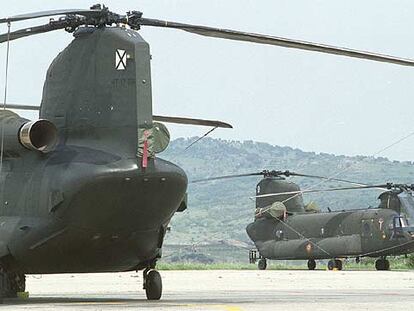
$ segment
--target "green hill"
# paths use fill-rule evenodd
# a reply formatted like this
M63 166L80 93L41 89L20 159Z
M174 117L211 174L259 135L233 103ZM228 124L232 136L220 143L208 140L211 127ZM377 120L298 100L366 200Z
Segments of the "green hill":
M230 141L208 138L204 139L187 150L184 149L197 138L184 139L180 138L171 142L170 146L160 157L171 161L184 168L188 175L190 181L195 179L230 174L236 174L260 171L264 169L289 170L304 173L338 177L363 183L383 183L387 182L414 183L414 164L410 162L391 161L382 157L354 156L356 157L340 156L323 153L306 152L288 147L273 146L269 144L250 141ZM254 202L248 198L255 193L255 187L260 178L254 177L189 185L188 194L189 198L187 211L175 215L171 225L172 229L166 240L166 244L200 244L225 240L249 241L245 229L246 225L253 220ZM316 202L323 211L329 207L334 210L352 209L378 205L377 197L380 192L376 190L365 190L363 191L347 191L304 196L305 202L312 201ZM318 180L299 178L290 179L296 182L304 189L311 186L321 188L345 185L335 182L322 183Z

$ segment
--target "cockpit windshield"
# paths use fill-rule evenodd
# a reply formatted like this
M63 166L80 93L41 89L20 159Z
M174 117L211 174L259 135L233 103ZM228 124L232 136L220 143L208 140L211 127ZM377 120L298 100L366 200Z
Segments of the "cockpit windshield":
M408 224L409 223L410 224L414 223L414 198L412 193L402 192L404 193L399 194L398 196L401 203L402 211L407 217L409 220Z

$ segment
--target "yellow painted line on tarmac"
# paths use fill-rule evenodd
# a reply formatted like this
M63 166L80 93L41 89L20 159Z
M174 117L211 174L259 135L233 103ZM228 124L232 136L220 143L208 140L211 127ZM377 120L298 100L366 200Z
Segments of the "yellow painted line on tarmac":
M225 311L243 311L242 309L236 306L223 306Z
M188 304L190 305L185 305L186 307L191 308L209 308L221 310L226 311L243 311L243 309L239 307L230 305L223 305L205 304Z
M182 305L182 307L191 308L214 309L226 311L243 311L243 309L239 307L230 305L224 305L204 304L185 304L187 305ZM73 302L65 303L65 304L81 306L84 305L84 306L91 305L124 305L129 303L130 302L114 301L100 301L102 302L94 301L86 301L84 302Z
M64 305L68 304L73 305L107 305L120 305L127 304L127 302L109 302L111 301L105 302L96 302L90 301L92 302L73 302L63 303Z

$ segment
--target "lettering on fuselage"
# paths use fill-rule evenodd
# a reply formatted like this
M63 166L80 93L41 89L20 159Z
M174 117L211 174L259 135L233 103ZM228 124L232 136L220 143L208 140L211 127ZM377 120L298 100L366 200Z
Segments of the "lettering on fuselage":
M128 88L135 87L136 85L136 79L118 79L118 78L112 80L112 87L115 88L127 89Z

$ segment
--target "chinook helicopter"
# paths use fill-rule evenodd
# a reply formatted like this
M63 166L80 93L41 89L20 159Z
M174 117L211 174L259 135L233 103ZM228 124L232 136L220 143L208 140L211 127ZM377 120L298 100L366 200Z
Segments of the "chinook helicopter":
M169 132L163 122L230 128L230 124L216 121L153 115L152 108L150 63L151 58L149 44L137 33L142 26L178 29L198 35L299 49L408 66L414 66L414 60L284 38L146 18L138 10L118 15L104 6L96 5L88 9L64 9L25 14L0 19L0 23L8 25L8 32L0 35L0 43L6 43L8 58L10 41L62 29L73 34L74 40L55 58L47 72L40 106L8 104L6 95L0 117L1 139L0 162L0 293L2 297L15 297L18 292L25 290L25 274L112 272L143 270L143 284L148 300L159 300L162 293L161 275L155 270L157 260L161 257L163 241L169 223L174 214L186 208L187 177L181 167L155 156L169 145ZM56 17L47 23L11 32L11 23L45 17ZM39 109L39 120L29 121L6 109Z
M368 185L341 179L284 171L265 171L245 174L223 176L197 180L192 182L201 182L251 176L264 176L256 188L256 208L254 222L249 224L246 229L248 236L254 242L257 249L249 251L249 259L252 264L258 260L258 267L261 271L267 268L267 259L278 260L306 260L309 271L316 269L316 259L329 259L327 266L329 270L342 270L343 265L340 258L356 258L357 262L363 257L371 257L378 258L375 263L376 270L389 270L391 266L386 256L404 255L414 252L414 228L408 225L407 216L414 221L414 199L412 192L414 185L385 184L381 185ZM378 208L369 208L350 210L321 212L315 203L304 204L302 193L311 193L353 190L376 189L386 190L379 195L380 203ZM298 185L283 178L292 176L307 177L352 184L355 186L349 187L307 190L301 190Z

